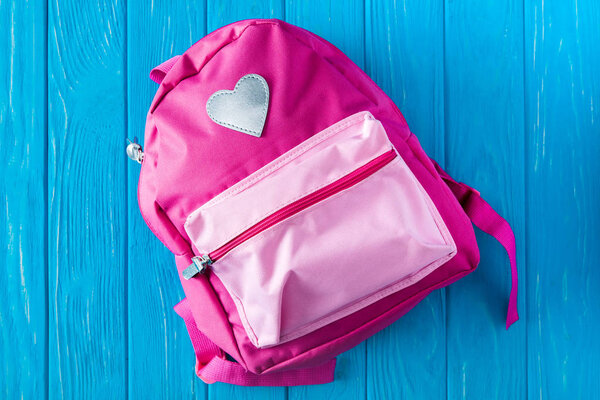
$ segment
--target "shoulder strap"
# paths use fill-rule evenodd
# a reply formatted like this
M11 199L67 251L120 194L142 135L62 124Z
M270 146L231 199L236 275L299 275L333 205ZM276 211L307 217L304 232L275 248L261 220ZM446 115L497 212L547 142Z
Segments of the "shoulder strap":
M519 319L517 307L518 278L516 260L516 247L514 234L508 222L495 211L481 196L479 192L463 183L457 182L451 177L433 160L432 160L439 174L446 183L461 205L473 224L486 233L494 237L505 249L508 255L510 263L512 283L508 306L508 310L506 324L506 330Z
M179 59L182 56L177 55L165 61L159 65L153 68L150 73L150 79L154 81L155 83L160 84L168 72Z
M333 381L336 361L333 359L317 367L277 372L258 375L246 370L243 366L238 363L227 360L223 351L198 330L192 315L187 299L184 299L173 308L184 320L191 339L196 356L196 374L206 383L222 382L245 386L290 386L328 383ZM509 257L512 279L512 285L509 300L506 324L507 329L519 319L517 308L518 276L516 262L516 247L514 234L507 221L497 213L493 209L481 196L479 192L463 183L457 182L446 173L436 162L432 160L439 174L449 187L471 220L478 228L494 237L505 249Z
M246 370L243 366L238 363L227 360L223 351L201 332L197 328L187 298L178 303L174 308L178 315L184 319L196 356L196 373L205 383L221 382L244 386L288 386L322 384L333 382L336 360L333 359L317 367L276 372L258 375Z

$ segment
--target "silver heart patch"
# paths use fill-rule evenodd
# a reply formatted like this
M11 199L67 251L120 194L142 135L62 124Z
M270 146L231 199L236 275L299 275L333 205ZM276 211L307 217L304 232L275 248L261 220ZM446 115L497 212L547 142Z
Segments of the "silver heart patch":
M212 94L208 100L206 105L206 109L209 116L215 123L237 131L257 137L261 136L266 119L269 101L269 89L266 80L261 76L257 74L249 74L242 77L236 84L233 90L220 90Z

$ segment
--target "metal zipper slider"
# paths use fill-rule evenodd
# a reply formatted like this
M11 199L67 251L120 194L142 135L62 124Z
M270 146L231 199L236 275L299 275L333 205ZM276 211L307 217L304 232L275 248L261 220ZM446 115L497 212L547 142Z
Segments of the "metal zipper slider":
M192 257L192 264L185 269L182 273L184 279L188 280L197 275L198 274L203 274L209 266L213 264L213 260L207 255L199 256Z
M134 139L132 142L128 137L127 140L128 144L126 148L126 152L128 157L132 160L137 162L141 164L144 158L144 154L142 148L142 146L138 143L137 142L137 137L134 137Z

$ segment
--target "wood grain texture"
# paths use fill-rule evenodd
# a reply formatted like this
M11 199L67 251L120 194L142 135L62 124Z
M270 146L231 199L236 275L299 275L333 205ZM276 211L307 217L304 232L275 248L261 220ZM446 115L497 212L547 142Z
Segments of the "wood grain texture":
M516 235L520 277L519 308L522 320L506 332L504 328L511 279L507 254L493 238L477 232L481 255L480 265L476 272L447 288L447 364L448 398L472 398L517 399L526 397L526 365L523 355L526 351L525 275L524 250L525 195L524 176L523 35L522 2L512 1L504 3L469 1L447 1L445 8L445 87L446 165L450 174L456 179L477 188L491 205L509 221Z
M195 356L184 322L172 309L184 297L172 255L148 229L140 214L137 199L137 184L139 177L140 165L127 161L128 174L127 205L128 214L127 260L128 282L127 290L128 340L129 399L156 399L206 398L208 388L194 373ZM129 1L127 8L127 102L128 136L143 142L145 121L149 105L158 86L149 79L149 72L155 66L175 55L182 53L197 40L206 34L206 13L204 1L154 1L150 7L146 1Z
M286 0L285 7L286 21L309 30L332 43L346 54L351 60L364 69L365 47L364 26L364 3L360 0L352 0L341 2L333 0L317 1Z
M599 185L600 167L600 114L598 110L600 102L600 4L596 1L574 0L570 1L538 1L527 3L525 8L526 24L526 99L528 211L528 316L528 393L530 398L549 399L580 398L600 398L600 343L597 332L600 319L600 271L597 266L600 253L598 238L600 231Z
M444 125L443 102L443 4L417 1L409 1L400 3L368 1L366 7L367 31L367 72L397 104L411 128L431 156L443 162ZM446 335L444 289L433 293L399 321L367 341L367 399L392 398L420 399L425 398L444 398L446 391Z
M234 0L207 0L207 24L209 33L221 27L234 22L246 19L261 18L277 18L282 19L284 15L284 7L283 0L250 0L241 2Z
M364 32L364 5L362 1L356 0L343 2L333 1L310 2L287 0L285 6L286 21L304 28L322 37L333 44L349 56L359 67L364 68L365 41ZM316 386L293 387L289 389L289 398L298 400L312 398L349 399L362 398L366 390L366 346L364 342L349 351L338 356L336 366L335 381L329 384Z
M600 271L594 263L600 256L599 160L600 142L600 4L593 0L546 0L497 2L392 0L310 1L288 0L175 0L23 1L0 1L0 52L0 249L5 250L0 258L0 398L135 399L139 398L256 399L460 399L589 399L600 398L600 345L595 335L600 319ZM146 112L157 86L147 78L151 67L183 51L205 34L238 19L279 17L315 32L343 50L394 99L428 154L437 159L457 179L473 186L511 223L517 238L520 283L519 300L520 321L506 333L504 326L510 279L507 257L498 243L478 232L482 261L477 271L443 291L436 291L398 322L338 358L335 383L320 386L285 388L244 388L222 384L206 385L194 375L194 354L184 324L171 309L183 296L171 255L149 231L139 213L136 196L139 166L125 158L125 137L143 139Z
M45 8L42 3L28 3L15 0L0 2L0 24L4 32L0 37L0 52L4 60L0 63L0 178L0 248L1 252L0 297L0 398L20 398L24 399L45 398L47 379L46 276L45 246L46 208L45 190L46 166L46 133L45 129L46 111L46 37Z
M49 313L49 399L62 398L77 399L110 397L123 399L126 395L127 379L125 302L126 178L124 146L125 134L125 78L124 74L125 36L125 3L111 1L87 2L56 0L48 5L48 132L49 138L48 181Z

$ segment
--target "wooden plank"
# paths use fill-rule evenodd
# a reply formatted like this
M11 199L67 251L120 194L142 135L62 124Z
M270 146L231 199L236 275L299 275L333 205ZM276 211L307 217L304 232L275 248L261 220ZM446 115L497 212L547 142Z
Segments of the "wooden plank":
M137 200L137 184L139 177L140 166L134 162L128 162L127 191L128 229L127 269L128 273L128 328L129 336L128 361L129 379L128 386L130 398L207 398L207 385L197 378L194 371L195 357L184 323L171 308L184 297L174 263L173 256L151 232L141 217ZM128 2L127 17L127 84L128 134L131 138L136 137L143 143L146 115L151 101L158 86L148 78L151 68L172 57L183 52L206 33L205 20L205 0L193 1L181 0L154 3L150 8L146 2Z
M127 392L125 281L126 206L125 127L125 8L122 2L84 2L64 0L53 0L48 5L48 119L49 141L48 161L49 309L49 398L124 398Z
M207 24L209 33L228 24L245 19L268 18L275 18L282 19L284 14L284 9L283 0L250 0L242 2L234 0L207 0Z
M598 177L600 173L600 124L600 75L600 3L589 0L525 2L525 39L527 44L525 54L526 100L528 211L528 313L530 317L528 331L528 393L531 398L598 398L600 394L600 365L597 360L600 349L597 331L600 324L600 293L597 286L600 281L598 234L600 230L600 217Z
M254 18L283 18L283 3L279 0L253 0L241 2L233 0L207 0L207 31L211 32L227 24L240 20ZM209 386L208 399L234 399L238 400L249 399L285 399L287 395L287 391L285 387L243 387L219 383Z
M438 162L443 163L444 151L444 139L443 34L444 14L443 4L418 1L414 0L400 4L392 2L380 2L369 0L366 3L366 41L367 71L371 77L394 101L402 112L412 132L417 135L422 146L429 155L435 158Z
M0 66L0 129L2 136L0 143L0 201L2 208L0 215L0 241L2 273L0 277L1 292L0 305L0 398L36 399L45 397L47 380L46 279L46 210L45 206L46 148L46 30L45 7L41 2L32 3L14 0L0 3L0 24L5 32L0 38L0 52L4 59Z
M506 332L504 327L511 279L508 259L502 247L492 238L478 231L481 259L479 269L447 289L447 352L448 398L520 399L526 397L526 376L525 351L526 332L524 302L526 295L524 252L525 247L524 214L525 198L524 179L523 30L522 2L513 0L505 3L484 3L473 0L460 2L446 1L445 12L445 69L446 163L450 174L480 190L484 198L509 221L516 235L520 273L519 309L522 320Z
M443 3L412 1L400 3L367 1L367 72L398 105L412 130L418 137L427 153L443 163L444 133L443 84ZM432 398L444 398L446 391L446 338L445 289L433 293L399 321L367 341L367 398Z
M287 0L286 5L286 21L309 30L329 41L346 53L355 63L364 68L365 41L364 32L364 6L361 0L342 2L331 1L309 2ZM353 399L364 396L366 385L365 379L366 375L366 344L362 343L353 349L338 356L335 378L335 382L325 385L295 387L289 388L289 399L321 398L340 399Z
M341 50L359 66L364 69L365 53L365 40L364 29L365 25L364 4L363 0L355 0L340 2L332 0L324 1L301 1L287 0L285 6L285 21L304 28L322 37L333 44Z

